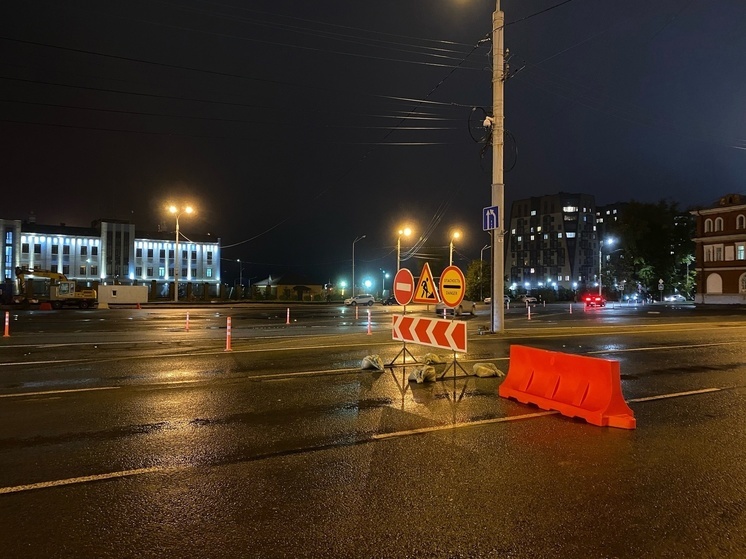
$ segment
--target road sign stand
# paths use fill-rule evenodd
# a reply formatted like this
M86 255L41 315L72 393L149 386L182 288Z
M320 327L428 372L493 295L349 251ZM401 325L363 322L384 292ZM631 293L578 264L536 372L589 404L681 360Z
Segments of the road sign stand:
M412 359L412 364L416 364L417 360L415 356L408 350L406 345L406 341L403 341L402 349L398 352L391 362L384 366L393 369L394 366L400 365L395 361L402 355L402 361L401 365L407 365L406 356L409 355ZM406 315L406 306L404 306L402 315Z
M457 355L455 351L453 353L453 362L449 363L438 378L438 380L443 380L449 371L453 368L453 377L454 379L458 377L457 368L462 370L466 377L470 376L468 372L458 363L457 359Z

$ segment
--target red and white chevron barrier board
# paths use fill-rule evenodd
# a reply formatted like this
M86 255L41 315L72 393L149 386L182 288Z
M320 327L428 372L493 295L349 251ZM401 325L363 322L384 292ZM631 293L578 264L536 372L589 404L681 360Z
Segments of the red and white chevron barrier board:
M462 352L467 352L467 334L466 323L460 321L409 316L393 314L392 339L400 341L409 342Z

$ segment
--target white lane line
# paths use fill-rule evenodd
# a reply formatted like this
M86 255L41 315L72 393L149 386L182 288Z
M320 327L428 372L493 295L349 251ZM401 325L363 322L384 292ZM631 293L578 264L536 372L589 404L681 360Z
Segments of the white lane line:
M4 363L0 363L0 366L29 365L59 364L63 363L80 362L84 360L80 359L67 359L65 360L55 360L33 361L11 362Z
M693 349L724 346L729 345L739 345L743 344L743 340L738 341L718 342L688 345L673 345L662 347L658 346L658 347L653 346L649 347L629 348L598 350L588 352L588 354L620 353L663 350L670 350L674 349L678 350L683 349Z
M151 473L159 473L179 470L185 468L185 466L159 466L155 467L127 470L103 474L71 478L31 484L6 487L0 488L0 494L7 494L63 486L105 480L114 479Z
M161 466L136 469L86 476L16 486L0 487L0 495L90 482L120 478L144 474L170 472L186 469L191 466ZM382 440L427 433L452 430L462 428L530 419L560 414L556 411L544 411L528 414L440 426L389 433L373 434L370 440ZM632 403L650 401L722 391L722 388L710 388L699 390L660 395L627 400L628 403Z
M426 433L483 425L513 421L528 419L558 414L560 412L554 411L546 411L514 416L497 418L477 421L430 427L390 433L374 434L371 438L374 440L379 440L407 436Z
M633 403L651 401L666 399L671 398L687 396L696 395L715 392L722 391L722 388L708 388L705 389L668 394L655 396L645 397L627 400L628 403Z
M8 394L0 394L0 398L11 398L44 395L54 395L70 393L85 392L94 391L111 390L121 388L118 386L113 386L109 387L97 387L78 389L55 390L51 391L44 391Z

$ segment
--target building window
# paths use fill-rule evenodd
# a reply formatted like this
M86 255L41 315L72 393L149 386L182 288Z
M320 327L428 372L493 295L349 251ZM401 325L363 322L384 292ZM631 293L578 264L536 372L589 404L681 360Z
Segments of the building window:
M79 275L83 276L87 275L87 270L86 265L81 265L79 268Z
M212 251L207 251L206 256L207 264L212 264L212 259L213 255ZM513 232L514 234L514 231Z
M70 246L68 245L64 245L63 248L63 255L69 255L70 253Z
M152 277L153 275L153 269L152 267L148 267L147 270L147 275L148 277Z
M746 260L746 243L736 243L735 247L736 251L736 259L739 260Z
M59 245L55 244L54 243L51 247L51 254L54 255L58 255L59 253Z
M29 243L22 243L22 245L21 250L22 254L29 254L29 250L30 246Z
M97 246L93 246L92 248L91 246L91 255L96 256L98 255L98 248Z
M724 259L723 256L723 245L715 245L714 248L714 260L717 261L721 261Z
M154 254L154 250L151 248L150 247L147 251L147 257L150 259L152 259ZM148 274L151 275L153 274Z
M713 261L714 252L714 248L710 245L711 246L705 246L704 249L704 261L707 262Z
M739 293L746 293L746 273L745 273L740 276L739 281Z
M211 278L212 276L212 268L207 268L206 271L206 276L207 278Z
M137 277L142 276L142 269L144 269L140 266L135 268L135 273Z
M90 274L93 276L97 276L98 274L98 268L96 265L92 265L91 267Z
M36 255L40 255L41 253L41 244L35 243L34 246L34 254Z
M165 276L165 267L159 267L159 271L158 274L160 278L166 277Z
M713 224L712 220L713 219L707 218L704 223L704 230L707 234L707 232L712 232L713 228Z
M715 221L715 230L716 232L723 231L724 221L722 217L717 217Z
M197 268L191 268L191 276L192 278L196 278L197 274Z
M165 249L161 249L159 252L159 256L161 259L165 258L165 253L166 253Z
M136 248L136 257L138 258L142 258L143 252L142 248Z
M567 232L566 235L567 238L574 238L576 237L576 233L574 232Z
M62 273L66 276L70 274L70 266L66 264L64 264L62 269Z
M80 255L83 256L87 256L87 251L88 247L83 245L80 248Z

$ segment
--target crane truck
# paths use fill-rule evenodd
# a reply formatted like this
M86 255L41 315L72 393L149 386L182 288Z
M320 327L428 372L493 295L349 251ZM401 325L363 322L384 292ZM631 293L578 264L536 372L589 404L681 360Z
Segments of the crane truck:
M15 272L19 282L20 301L28 301L33 298L50 303L53 308L59 309L66 305L78 307L84 309L94 306L97 301L97 292L93 289L77 289L76 282L67 279L65 275L60 273L41 269L31 269L24 267L16 267ZM48 280L48 284L43 295L36 295L30 281L37 278Z

